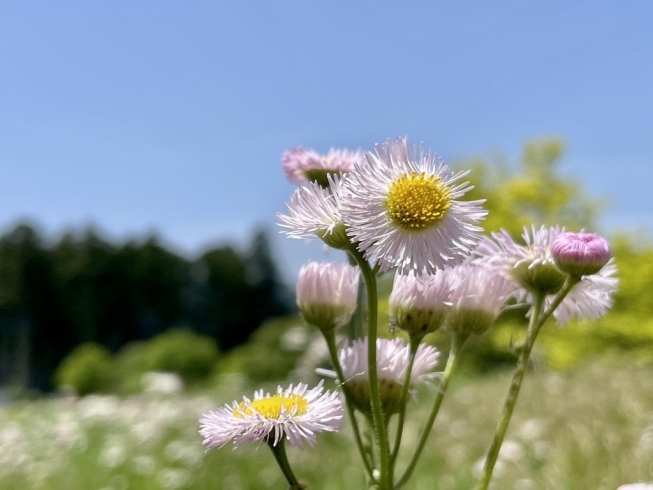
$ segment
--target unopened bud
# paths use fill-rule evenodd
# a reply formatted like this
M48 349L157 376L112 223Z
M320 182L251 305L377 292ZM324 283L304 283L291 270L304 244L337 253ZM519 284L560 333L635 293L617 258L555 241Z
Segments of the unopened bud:
M603 267L611 259L611 254L609 246L606 240L596 234L590 233L576 233L569 232L560 234L556 237L551 246L551 253L555 262L560 270L574 277L578 277L595 274L600 271Z

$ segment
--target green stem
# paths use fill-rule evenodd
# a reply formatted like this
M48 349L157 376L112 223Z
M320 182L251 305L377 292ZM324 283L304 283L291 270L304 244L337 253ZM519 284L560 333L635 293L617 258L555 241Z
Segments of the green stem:
M404 473L398 481L394 488L399 489L408 481L412 474L425 445L444 398L451 376L457 365L461 350L468 336L452 332L452 342L446 366L441 379L438 392L434 401L434 404L414 453Z
M383 415L379 391L377 368L377 353L376 349L377 331L378 299L375 273L359 251L354 248L351 252L357 263L363 276L367 290L368 316L368 346L367 350L371 405L373 423L376 436L376 440L379 447L380 478L378 482L380 490L391 490L390 471L389 444L384 416Z
M558 306L559 306L570 291L581 279L568 276L563 286L554 299L550 305L544 312L541 316L537 323L535 336L539 330L552 314Z
M578 281L578 279L569 277L548 308L542 314L542 310L545 299L545 294L534 294L533 307L524 345L519 357L518 364L514 373L512 380L496 430L493 440L486 457L482 474L476 490L487 490L492 476L493 470L511 418L513 413L534 343L541 328L571 289Z
M410 383L412 371L417 351L421 338L410 337L410 353L409 362L407 367L403 384L401 398L397 429L394 447L391 456L391 465L393 470L402 440L403 428L405 421L406 407L408 399L408 395L410 388Z
M373 468L376 467L376 459L374 447L373 435L373 426L370 419L366 416L363 417L364 427L364 433L363 431L364 439L364 446L370 460ZM374 482L374 476L372 473L369 477L370 481L368 482L368 486L371 486Z
M347 380L344 378L344 374L338 358L335 340L335 333L332 329L331 331L324 333L324 335L328 348L332 363L336 371L337 377L344 393L345 403L351 423L356 443L369 476L371 479L373 469L368 457L368 452L365 448L362 441L360 430L355 414L354 408L345 384Z
M366 328L365 323L366 309L365 286L364 281L359 281L356 304L356 308L349 322L345 327L345 332L346 336L349 340L353 340L364 337ZM350 265L358 267L356 261L352 255L348 253L348 260Z
M285 449L285 438L280 438L275 446L274 441L271 437L268 441L268 445L272 451L276 461L277 462L290 486L288 490L299 490L305 488L305 486L299 483L290 466Z

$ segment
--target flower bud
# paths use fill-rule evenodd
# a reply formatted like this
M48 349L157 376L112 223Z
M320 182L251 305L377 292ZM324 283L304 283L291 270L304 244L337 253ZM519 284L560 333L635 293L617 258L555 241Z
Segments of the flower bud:
M438 329L442 326L447 312L450 306L451 290L447 274L439 269L435 274L409 275L396 274L394 279L393 288L388 301L389 317L391 329L395 327L405 331L411 336L421 337Z
M343 222L339 222L331 227L330 229L323 229L316 231L316 235L327 245L338 250L349 250L352 246L351 242L346 232L346 228Z
M325 333L344 325L350 320L356 308L356 302L358 290L359 274L358 269L347 264L331 262L310 262L301 267L296 286L297 305L304 318L308 323L317 327Z
M611 254L609 246L606 240L596 234L590 233L577 233L568 232L560 234L556 237L551 246L551 253L556 264L560 270L574 277L578 277L595 274L600 271L603 267L611 259Z
M446 321L447 329L460 335L467 336L473 334L479 335L488 330L498 315L500 310L510 293L510 284L504 277L495 271L481 266L476 266L469 264L463 264L452 269L450 273L450 280L452 284L451 306Z
M307 181L311 182L315 182L319 185L324 188L329 188L329 177L333 177L335 175L340 175L341 173L336 171L336 172L325 169L319 168L311 168L304 171L304 175Z
M566 278L565 274L552 262L548 261L528 260L522 260L515 265L512 274L516 281L523 287L532 292L537 292L546 295L556 294L562 287Z

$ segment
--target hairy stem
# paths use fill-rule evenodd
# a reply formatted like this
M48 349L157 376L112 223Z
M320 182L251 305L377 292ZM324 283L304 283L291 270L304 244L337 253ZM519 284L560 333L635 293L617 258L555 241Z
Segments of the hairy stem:
M369 477L372 478L372 465L369 459L369 453L365 448L363 443L359 426L355 415L355 411L348 392L345 386L346 381L338 358L335 340L335 332L332 330L324 334L328 348L332 363L336 371L337 377L344 393L345 403L352 426L353 431L358 450L364 463Z
M360 269L364 279L367 291L368 317L368 343L367 350L368 372L370 388L372 419L379 451L379 466L380 477L378 482L379 490L391 490L390 471L389 444L385 418L383 414L379 390L377 368L377 352L376 348L378 304L377 287L375 272L357 249L350 250Z
M455 333L452 333L452 341L448 359L440 383L438 392L434 401L434 404L428 418L424 429L415 451L404 473L395 485L395 489L401 488L410 478L420 457L440 408L446 392L451 376L457 365L461 350L468 336Z

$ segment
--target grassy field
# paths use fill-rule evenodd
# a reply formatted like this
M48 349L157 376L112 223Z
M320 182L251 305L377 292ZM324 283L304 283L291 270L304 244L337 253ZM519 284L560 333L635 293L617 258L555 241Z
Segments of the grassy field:
M287 489L266 446L245 445L233 451L228 447L204 453L198 433L198 417L204 412L253 391L239 376L226 376L218 389L208 392L169 396L141 395L126 398L90 396L83 398L51 398L0 406L0 488L66 490ZM615 490L622 482L653 481L653 367L602 362L590 363L571 372L529 373L495 473L494 490ZM452 386L423 458L407 489L472 490L510 378L507 372L482 377L456 380ZM296 474L309 482L312 489L364 489L364 483L350 436L346 429L340 434L323 434L315 450L288 449ZM411 406L405 439L408 443L417 439L432 393L425 389L417 395L419 403Z

